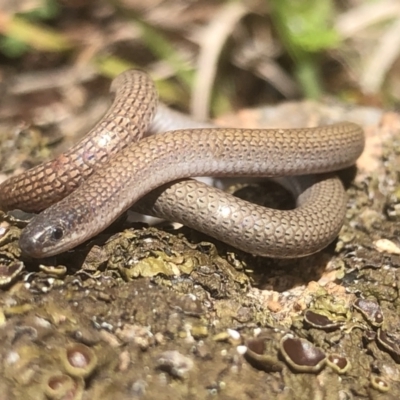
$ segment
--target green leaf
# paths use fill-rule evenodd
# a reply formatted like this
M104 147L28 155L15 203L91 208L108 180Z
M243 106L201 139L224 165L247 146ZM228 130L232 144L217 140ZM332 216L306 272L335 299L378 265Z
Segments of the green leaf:
M284 44L294 57L301 56L301 52L316 52L338 46L340 42L340 37L333 27L333 20L335 16L334 3L330 0L271 0L271 9L273 20L280 34L282 40Z
M0 52L10 58L16 58L20 57L24 54L29 50L29 46L25 43L12 37L1 37L0 40Z

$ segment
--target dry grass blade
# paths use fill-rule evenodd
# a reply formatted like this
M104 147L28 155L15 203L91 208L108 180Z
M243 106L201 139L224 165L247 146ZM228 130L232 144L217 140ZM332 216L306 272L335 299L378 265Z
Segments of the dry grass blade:
M197 71L191 105L191 111L193 116L199 120L206 120L209 116L209 105L217 67L218 58L225 43L237 22L248 12L246 8L242 3L236 2L232 3L228 3L224 6L219 11L210 22L208 26L201 32L201 47L198 60Z
M353 8L339 16L336 21L335 28L342 37L345 38L350 37L367 28L374 24L387 20L400 15L400 2L397 0L390 0L382 2L378 2L370 4L364 4L358 7Z
M9 92L15 95L27 94L38 91L52 89L60 89L69 87L78 83L80 84L91 80L96 76L96 72L93 67L87 66L77 68L69 66L60 68L51 70L52 71L32 71L25 73L21 73L13 80L13 84L10 87Z
M378 45L367 62L366 64L360 80L360 85L365 93L376 93L380 88L389 70L400 54L400 19L397 19L386 31L380 39Z

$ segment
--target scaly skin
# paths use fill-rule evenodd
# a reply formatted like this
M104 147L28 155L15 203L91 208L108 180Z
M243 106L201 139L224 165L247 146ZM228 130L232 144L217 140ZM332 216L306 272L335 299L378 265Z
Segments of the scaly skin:
M333 240L342 226L346 208L346 195L340 180L334 175L325 173L338 170L353 164L364 148L364 137L361 127L345 122L323 127L294 129L260 129L256 130L227 128L182 129L136 141L148 130L152 131L153 114L168 116L168 111L160 105L157 112L156 97L151 82L144 73L129 71L116 78L112 85L115 98L113 105L102 121L74 148L54 160L4 182L0 187L0 204L3 209L22 208L29 211L47 209L32 221L23 232L20 242L21 248L33 257L46 257L69 249L99 233L127 209L139 201L136 207L159 217L181 222L248 252L259 255L286 258L303 256L320 250ZM290 176L323 173L318 177L294 177L288 179L298 197L298 208L289 211L273 210L249 203L192 180L172 181L193 176ZM160 129L202 125L197 123L189 124L189 119L178 121L180 115L172 113L172 119ZM133 135L128 139L128 131Z

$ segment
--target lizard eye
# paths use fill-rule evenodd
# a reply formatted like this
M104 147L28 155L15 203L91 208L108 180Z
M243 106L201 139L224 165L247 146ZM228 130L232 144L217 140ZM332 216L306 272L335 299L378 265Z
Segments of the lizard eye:
M63 229L59 227L53 227L51 233L51 239L55 241L57 241L61 239L63 237L64 233Z

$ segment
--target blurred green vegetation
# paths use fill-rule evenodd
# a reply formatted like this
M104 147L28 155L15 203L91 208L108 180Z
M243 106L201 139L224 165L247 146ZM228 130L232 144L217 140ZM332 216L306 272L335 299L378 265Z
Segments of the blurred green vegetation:
M56 32L47 27L39 25L40 23L51 20L59 16L60 12L59 3L55 0L43 0L38 5L39 7L13 15L3 28L3 33L0 37L0 51L7 57L12 58L16 58L20 57L33 48L39 51L63 51L72 47L64 37Z
M321 78L321 58L327 51L340 47L343 41L333 27L336 14L336 4L334 0L271 0L266 3L265 19L272 20L274 32L292 62L291 69L305 97L318 98L323 92L323 84ZM82 45L69 39L55 28L54 21L63 18L61 6L57 0L38 0L37 8L29 11L7 16L7 23L0 27L0 51L5 57L17 59L29 51L65 53L74 55ZM157 25L144 20L141 16L131 10L126 12L119 0L108 0L109 4L121 18L128 19L140 30L143 45L155 59L165 62L172 70L177 84L158 80L158 84L164 98L171 99L177 96L174 91L190 91L195 73L193 67L183 60L181 54L174 44ZM93 55L91 62L101 74L112 78L126 68L136 67L133 63L110 53ZM213 97L221 99L220 92Z
M303 0L299 1L285 0L271 0L271 17L279 35L281 41L294 63L296 76L305 96L311 98L318 98L322 93L322 86L320 76L318 56L326 50L331 49L340 45L340 37L334 29L333 24L335 13L335 8L332 0Z

